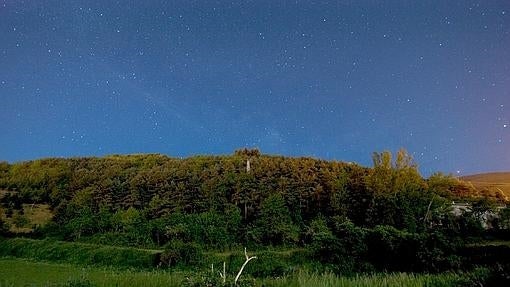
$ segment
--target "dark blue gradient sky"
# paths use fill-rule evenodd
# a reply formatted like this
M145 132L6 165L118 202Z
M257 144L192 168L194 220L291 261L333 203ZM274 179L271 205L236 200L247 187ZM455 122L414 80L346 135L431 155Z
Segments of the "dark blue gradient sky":
M510 170L510 1L234 1L4 1L0 2L0 159L11 162L53 156L93 156L116 153L163 153L174 157L201 154L227 154L240 147L258 147L265 153L343 160L369 165L372 152L405 147L415 158L425 175L438 171L466 174L483 171Z

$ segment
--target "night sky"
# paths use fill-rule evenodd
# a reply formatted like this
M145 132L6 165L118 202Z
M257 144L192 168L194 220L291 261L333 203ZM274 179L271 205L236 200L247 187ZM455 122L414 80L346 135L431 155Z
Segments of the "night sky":
M443 1L189 1L39 1L2 0L0 4L0 159L12 162L46 157L91 156L132 153L162 153L172 156L187 156L199 154L229 154L239 147L259 147L263 153L352 161L371 166L372 151L406 149L413 154L424 176L436 171L459 174L510 169L510 1Z

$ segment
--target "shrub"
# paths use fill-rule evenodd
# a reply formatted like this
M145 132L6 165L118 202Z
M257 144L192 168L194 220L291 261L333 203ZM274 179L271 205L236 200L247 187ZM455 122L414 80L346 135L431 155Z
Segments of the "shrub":
M388 270L395 271L408 270L412 269L413 260L405 255L414 255L418 244L417 238L412 234L398 230L391 226L376 226L375 228L370 230L367 234L366 240L368 248L368 260L377 268L381 270ZM398 257L398 261L394 259Z
M185 243L181 241L171 241L165 246L165 250L163 252L160 256L160 261L161 265L167 266L184 265L195 265L200 263L203 261L204 257L203 251L199 245L192 243Z
M311 222L310 226L308 229L307 235L310 237L311 243L311 252L313 257L321 262L326 263L338 263L342 257L343 254L345 253L341 245L339 240L331 231L328 227L325 218L319 217Z
M461 244L454 238L447 236L441 232L432 231L434 232L425 233L420 236L420 244L418 250L416 250L416 264L419 270L433 271L434 272L452 269L456 269L460 267L460 257L456 255L458 247Z
M17 212L13 217L13 222L16 227L21 228L25 227L30 223L28 219L25 215L20 212Z
M124 248L98 245L78 243L73 243L45 240L38 240L18 238L0 241L0 256L10 256L58 262L63 262L84 265L148 268L156 266L158 254L153 252L132 248Z
M243 275L250 275L257 278L274 277L282 276L292 271L292 266L289 266L289 260L283 256L272 252L257 252L256 254L257 258L249 262L249 263L243 271ZM244 259L243 255L239 254L235 256L239 261L236 260L236 264L232 269L237 273L239 269L242 265L244 263Z
M333 231L336 237L340 240L340 244L342 245L344 250L348 253L345 254L359 259L366 256L367 249L366 240L366 236L367 230L363 228L355 226L351 221L345 218L336 216L333 219Z
M251 236L254 241L258 243L269 243L274 245L287 244L293 244L297 242L299 237L299 227L294 224L289 210L283 197L279 194L272 194L262 202L259 216L255 223Z

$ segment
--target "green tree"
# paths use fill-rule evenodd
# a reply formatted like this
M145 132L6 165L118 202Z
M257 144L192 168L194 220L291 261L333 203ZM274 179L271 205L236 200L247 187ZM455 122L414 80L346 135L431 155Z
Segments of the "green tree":
M94 213L92 211L89 207L84 207L74 212L76 214L66 223L65 228L67 232L69 239L78 240L83 236L91 235L97 232L97 223L95 219Z
M371 226L380 225L389 225L397 227L401 229L404 228L412 231L416 230L419 219L425 216L426 211L427 201L421 199L429 197L425 193L427 190L427 185L419 173L417 166L412 157L406 150L402 149L397 152L394 162L391 153L387 151L380 153L374 153L373 157L374 167L365 180L367 187L373 194L370 206L367 211L367 224Z
M295 243L298 241L299 233L299 229L292 221L288 207L285 204L283 197L279 194L273 194L263 201L261 205L261 210L254 229L254 239L259 243L264 243L266 242L274 245Z
M343 251L341 246L339 240L328 227L327 222L325 218L320 216L315 219L311 221L310 225L307 230L306 234L310 241L310 246L312 254L315 258L324 263L339 263L343 255Z

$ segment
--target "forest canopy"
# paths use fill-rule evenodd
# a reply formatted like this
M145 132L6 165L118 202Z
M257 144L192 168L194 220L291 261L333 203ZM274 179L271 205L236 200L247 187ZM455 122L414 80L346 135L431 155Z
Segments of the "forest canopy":
M474 188L451 176L436 174L427 179L421 177L416 163L405 150L399 150L394 158L390 152L373 153L374 166L370 168L351 163L302 157L298 158L266 155L255 149L240 149L232 155L218 156L195 156L187 158L172 158L161 154L113 155L103 157L65 158L52 158L9 164L4 162L0 164L0 189L8 191L1 200L3 208L11 215L24 204L48 204L54 215L51 224L45 227L67 240L80 240L87 238L95 242L116 240L121 245L144 246L159 246L171 241L196 242L213 248L224 248L233 244L276 245L302 244L313 241L313 227L324 223L329 230L347 222L361 228L372 228L383 225L407 232L421 232L432 226L445 226L448 222L448 211L453 200L476 200L484 197Z

